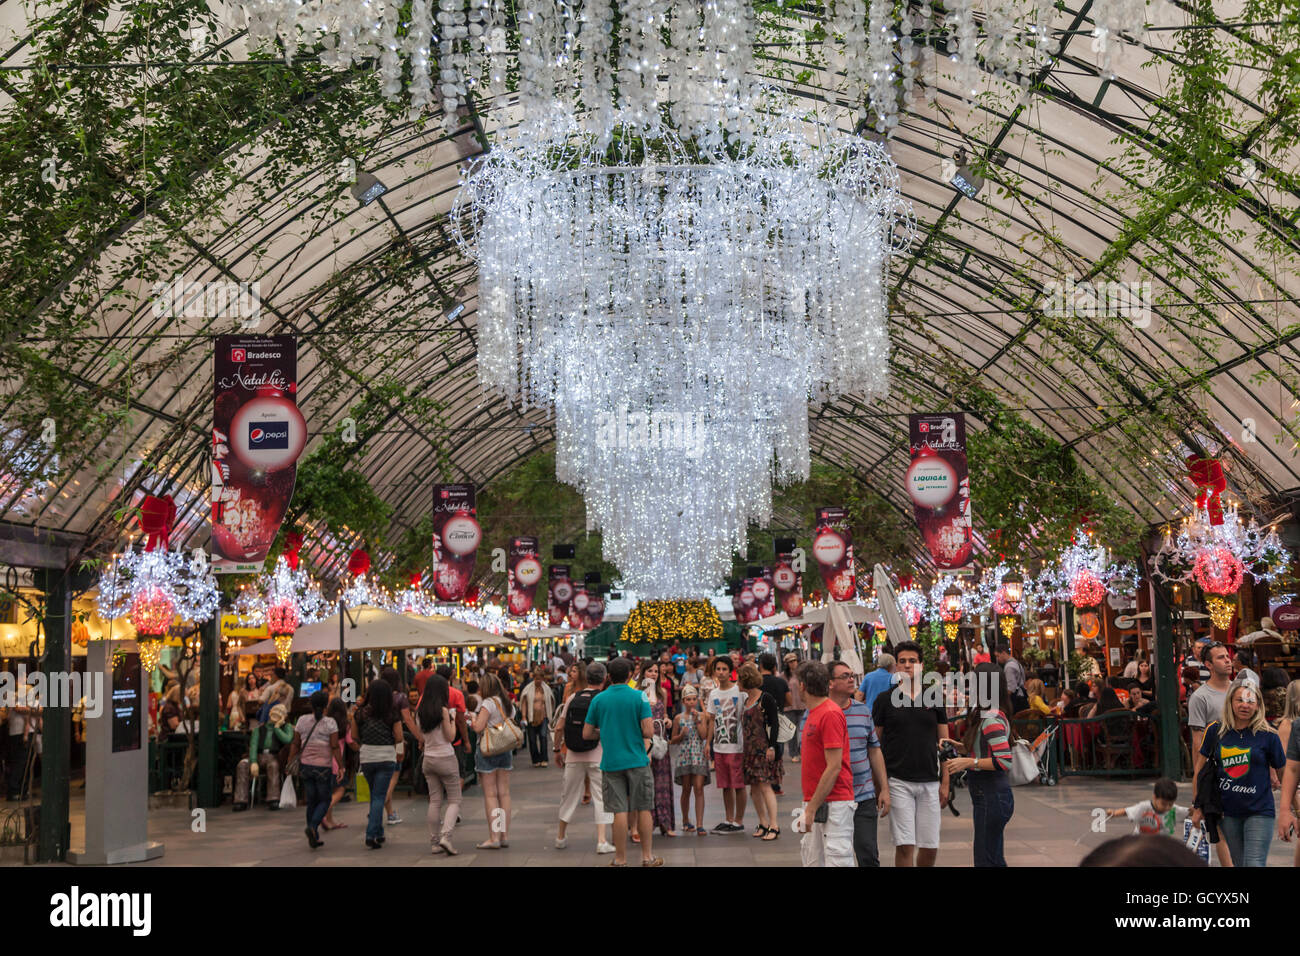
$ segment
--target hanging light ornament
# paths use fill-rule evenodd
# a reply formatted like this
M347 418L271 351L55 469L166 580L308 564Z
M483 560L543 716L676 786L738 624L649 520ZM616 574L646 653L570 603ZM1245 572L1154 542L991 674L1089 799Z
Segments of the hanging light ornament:
M1055 587L1053 596L1060 600L1068 600L1083 611L1096 608L1105 600L1108 593L1127 598L1132 597L1136 590L1139 571L1133 562L1114 561L1106 548L1094 543L1088 531L1082 527L1075 531L1071 545L1060 553L1054 563L1044 568L1040 575L1041 587L1045 592Z
M277 558L272 572L258 576L265 612L265 619L268 630L275 643L277 654L283 665L287 663L292 652L293 635L299 626L322 620L328 608L316 583L312 581L304 568L299 567L299 549L302 543L301 535L292 532L286 539L287 550Z
M176 511L172 497L147 495L141 505L141 526L147 537L143 551L128 550L124 555L114 557L99 579L97 605L100 614L107 619L127 616L135 629L142 663L149 671L158 667L165 634L176 619L197 624L211 619L219 604L219 594L205 554L197 548L189 562L180 551L167 551Z
M1242 586L1244 567L1240 559L1226 547L1206 547L1197 554L1193 570L1195 582L1206 592L1208 608L1214 627L1224 631L1230 626L1236 609L1235 602L1231 600Z
M943 622L946 639L952 641L958 637L960 622L965 612L965 591L953 581L942 593L942 599L939 603L938 619Z
M341 595L346 606L354 608L371 605L378 605L382 600L377 590L373 588L367 577L371 565L369 553L359 547L350 554L348 562L348 571L353 579Z
M414 572L409 575L408 587L398 592L393 598L388 609L397 614L404 614L408 613L425 616L436 612L434 603L422 588L422 574Z

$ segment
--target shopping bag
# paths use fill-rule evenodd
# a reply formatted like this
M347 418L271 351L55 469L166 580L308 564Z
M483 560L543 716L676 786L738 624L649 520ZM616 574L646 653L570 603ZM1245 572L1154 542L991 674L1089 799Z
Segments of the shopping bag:
M286 777L281 792L278 806L282 809L297 807L296 792L291 775Z
M1190 820L1184 820L1183 838L1186 846L1195 853L1208 864L1210 863L1210 845L1207 832L1203 823L1193 826Z

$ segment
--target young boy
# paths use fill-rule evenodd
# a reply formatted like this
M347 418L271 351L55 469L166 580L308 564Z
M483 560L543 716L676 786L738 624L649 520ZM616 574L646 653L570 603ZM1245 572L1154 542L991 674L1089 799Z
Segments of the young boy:
M1129 807L1107 810L1107 818L1125 816L1134 823L1134 834L1164 834L1179 839L1209 864L1209 845L1204 826L1193 827L1188 820L1189 808L1175 804L1179 789L1175 781L1162 777L1154 783L1152 799L1142 801Z

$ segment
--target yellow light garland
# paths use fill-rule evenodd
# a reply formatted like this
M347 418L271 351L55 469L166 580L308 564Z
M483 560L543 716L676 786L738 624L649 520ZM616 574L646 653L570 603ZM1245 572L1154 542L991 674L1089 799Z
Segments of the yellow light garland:
M630 614L620 636L631 643L666 643L677 640L698 641L719 640L723 635L723 624L712 604L706 601L665 600L640 602Z
M137 642L141 664L147 671L152 671L158 668L163 644L162 640L158 638L148 638L140 637Z
M1017 617L1010 615L1004 615L999 618L999 625L1003 635L1008 641L1012 638L1016 627Z

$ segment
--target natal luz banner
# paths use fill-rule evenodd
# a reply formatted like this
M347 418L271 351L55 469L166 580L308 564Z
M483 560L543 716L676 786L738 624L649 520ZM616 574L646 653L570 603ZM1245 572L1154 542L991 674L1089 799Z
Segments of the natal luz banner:
M744 623L751 623L757 621L759 608L758 601L754 586L757 578L749 577L742 580L739 601L741 608L741 617L737 619Z
M801 573L794 571L795 555L791 552L777 554L775 566L772 570L772 584L774 592L774 602L779 609L789 617L798 617L802 615L803 607Z
M819 567L823 581L832 600L847 601L854 597L855 591L852 539L847 512L843 507L823 507L816 510L816 527L813 537L812 550Z
M536 537L524 536L511 538L507 559L508 589L507 605L511 614L524 615L533 609L537 587L542 577L542 565L539 554L539 543Z
M228 336L217 336L214 360L214 413L212 437L212 566L216 573L260 572L292 496L296 477L296 463L307 441L306 423L296 404L296 340L291 336Z
M570 565L551 565L549 569L548 604L548 622L551 627L559 627L568 615L570 602L573 596L574 587L570 577Z
M967 569L973 561L972 520L970 502L970 488L965 445L964 413L926 415L916 414L909 415L911 463L905 478L907 492L912 501L918 526L939 570Z
M460 601L464 599L473 573L477 551L483 533L476 519L476 490L474 484L435 484L432 520L433 530L433 556L432 567L435 598L440 601Z

